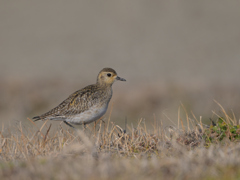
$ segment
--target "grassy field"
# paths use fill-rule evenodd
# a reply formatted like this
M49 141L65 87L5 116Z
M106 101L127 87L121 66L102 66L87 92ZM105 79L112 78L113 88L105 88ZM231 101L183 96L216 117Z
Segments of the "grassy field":
M154 121L152 130L148 129L144 121L140 119L136 128L128 124L124 128L117 125L109 118L104 121L99 120L97 123L93 123L84 129L79 129L75 130L60 123L56 129L52 128L51 122L43 122L40 128L29 119L31 126L23 126L20 122L14 129L2 128L0 132L0 179L110 179L240 179L240 147L238 142L240 138L240 130L237 119L232 115L228 115L220 104L219 105L222 110L221 114L215 114L210 126L204 125L201 120L186 112L184 117L178 117L178 124L176 127L172 126L165 126L160 122Z
M240 13L239 9L240 1L209 0L197 1L141 1L137 0L109 1L104 3L99 1L36 1L21 0L17 1L1 1L0 12L0 139L0 180L5 179L124 179L240 179L240 148L239 144L240 90L239 80L240 52ZM90 124L86 129L73 130L58 122L32 122L29 118L43 113L59 104L73 92L95 82L98 72L105 67L115 68L119 76L126 79L126 83L116 83L113 87L114 94L107 112L102 121ZM219 103L213 102L215 98Z

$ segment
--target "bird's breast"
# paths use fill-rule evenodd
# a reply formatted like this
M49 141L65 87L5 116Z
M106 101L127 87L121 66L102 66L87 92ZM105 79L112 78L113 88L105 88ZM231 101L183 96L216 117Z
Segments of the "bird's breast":
M87 110L79 114L70 117L65 121L75 124L87 124L99 119L101 117L105 114L107 110L108 104L104 105L98 106L97 105L93 106Z

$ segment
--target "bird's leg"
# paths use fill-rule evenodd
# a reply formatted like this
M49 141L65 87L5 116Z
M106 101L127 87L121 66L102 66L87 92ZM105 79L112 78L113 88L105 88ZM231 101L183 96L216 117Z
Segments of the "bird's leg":
M98 122L94 121L94 134L96 137L96 127L97 123Z
M63 121L66 125L70 126L70 127L75 129L75 127L68 123L69 122Z
M83 124L84 132L86 129L86 125L84 121Z
M105 120L104 122L103 118L98 119L105 124Z

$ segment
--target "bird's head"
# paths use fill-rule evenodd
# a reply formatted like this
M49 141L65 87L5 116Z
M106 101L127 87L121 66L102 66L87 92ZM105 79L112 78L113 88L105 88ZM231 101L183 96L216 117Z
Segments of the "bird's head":
M111 85L117 80L122 81L126 81L125 79L118 76L117 75L116 71L114 69L110 68L105 68L101 70L98 75L97 79L97 83L101 84L102 85Z

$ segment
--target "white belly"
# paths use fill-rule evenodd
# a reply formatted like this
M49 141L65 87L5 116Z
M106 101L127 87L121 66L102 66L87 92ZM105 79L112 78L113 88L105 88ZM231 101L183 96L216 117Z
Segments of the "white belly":
M95 106L92 107L88 110L81 113L77 115L72 116L66 119L67 122L75 124L87 124L97 120L105 114L108 106L107 105L100 108Z

